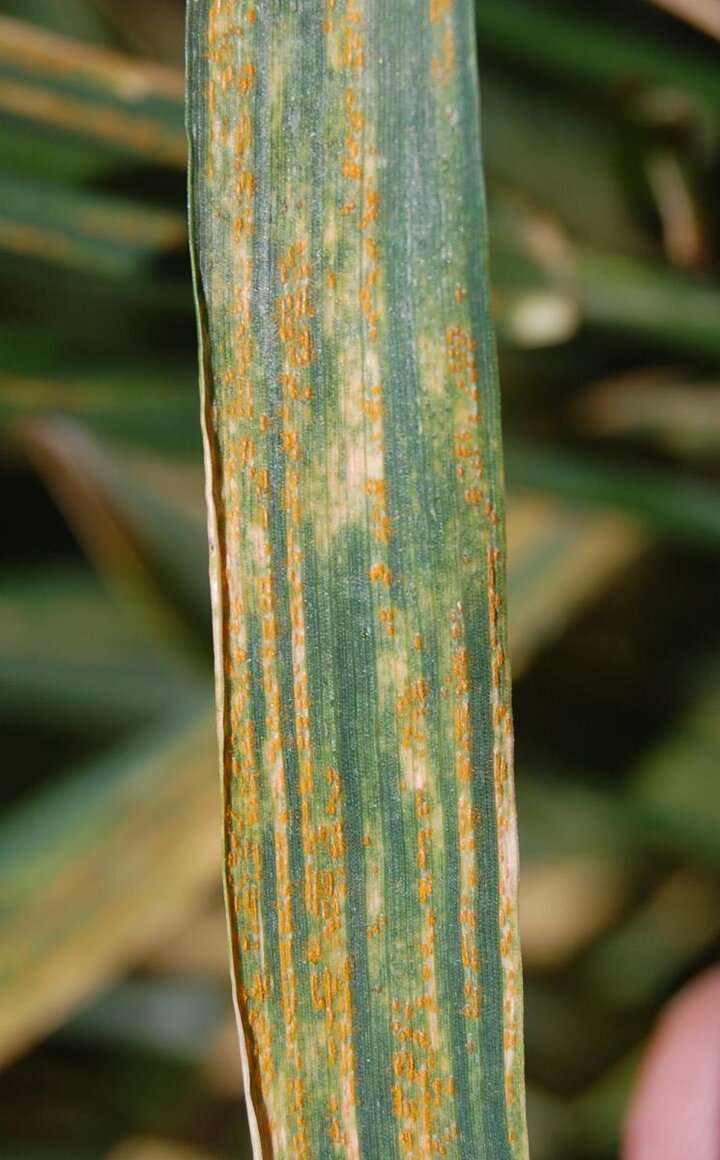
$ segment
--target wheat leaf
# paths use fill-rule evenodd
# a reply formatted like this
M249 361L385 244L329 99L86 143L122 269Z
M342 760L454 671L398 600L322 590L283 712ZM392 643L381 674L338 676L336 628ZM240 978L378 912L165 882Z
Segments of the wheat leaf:
M226 873L238 1010L256 1156L271 1157L459 1157L492 1160L526 1155L522 1071L520 974L515 911L515 830L504 615L505 571L498 392L487 286L472 9L467 0L351 0L347 3L190 0L188 34L192 228L201 331L226 818Z

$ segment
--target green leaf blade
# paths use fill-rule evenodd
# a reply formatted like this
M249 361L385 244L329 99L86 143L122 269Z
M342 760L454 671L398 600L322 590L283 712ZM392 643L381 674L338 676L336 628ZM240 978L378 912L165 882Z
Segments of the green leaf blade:
M505 660L503 495L497 381L484 260L478 264L476 240L485 238L472 16L468 3L372 3L340 5L189 4L191 204L204 366L205 414L225 793L227 877L238 1001L257 1156L514 1157L526 1155L522 1078L520 973L515 909L516 865L508 668Z

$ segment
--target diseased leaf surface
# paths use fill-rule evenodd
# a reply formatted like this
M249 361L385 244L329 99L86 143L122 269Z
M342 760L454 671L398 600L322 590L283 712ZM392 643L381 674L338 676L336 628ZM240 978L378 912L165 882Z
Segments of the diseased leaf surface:
M280 1157L468 1157L495 1160L526 1155L522 1082L521 1000L515 907L516 852L504 614L505 569L498 394L484 255L485 214L481 175L472 11L468 0L360 0L290 3L191 0L189 7L189 113L193 242L203 346L204 405L226 814L226 866L237 996L257 1155Z

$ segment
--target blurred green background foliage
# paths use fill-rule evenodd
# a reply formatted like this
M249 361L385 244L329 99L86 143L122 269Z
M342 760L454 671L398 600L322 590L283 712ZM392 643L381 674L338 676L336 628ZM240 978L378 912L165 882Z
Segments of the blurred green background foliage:
M0 1145L5 1160L239 1160L247 1154L219 883L220 852L195 333L186 240L182 62L183 4L176 0L3 0L0 4L0 471L5 499L0 516L0 757ZM645 1042L661 1007L679 987L716 958L720 941L720 621L720 511L718 480L720 422L720 46L713 36L711 4L629 0L477 0L485 159L491 203L491 264L503 387L509 493L510 629L515 691L530 1132L534 1160L608 1160L618 1154L622 1117Z

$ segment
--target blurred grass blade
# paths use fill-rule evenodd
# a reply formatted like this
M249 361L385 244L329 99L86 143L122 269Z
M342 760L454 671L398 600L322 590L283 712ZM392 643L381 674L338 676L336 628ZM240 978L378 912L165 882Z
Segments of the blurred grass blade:
M178 975L184 978L202 978L226 984L228 971L227 956L227 923L222 899L219 893L212 899L207 909L189 926L176 937L158 947L144 963L145 969L153 973ZM234 1039L235 1057L239 1065L237 1053L237 1037L235 1033Z
M720 287L714 282L693 277L668 267L643 263L608 253L581 249L577 251L577 277L582 310L588 322L620 333L635 334L657 342L661 346L717 358L720 354L720 329L716 323L720 313Z
M186 238L184 217L179 213L124 201L109 196L3 174L0 178L0 249L32 259L39 259L117 277L138 274L163 255L181 250Z
M578 428L595 436L619 437L657 446L685 460L716 458L720 452L720 383L716 380L709 382L696 382L684 371L656 368L627 373L597 382L584 389L572 403L572 416Z
M144 0L93 0L94 4L98 7L129 49L153 60L164 60L175 66L181 64L183 57L184 35L184 7L175 0L155 0L151 6Z
M5 344L0 332L0 341L8 362L25 363L31 372L36 367L42 370L49 347L54 378L0 370L0 425L60 416L77 423L97 438L159 454L189 456L198 454L200 441L196 428L197 414L197 386L188 367L182 364L174 366L171 361L160 371L131 363L112 367L95 365L91 374L78 361L75 368L66 355L63 361L48 342L40 352L25 347L22 334L16 335L14 344Z
M634 775L630 791L635 808L641 808L647 819L674 848L680 850L690 862L704 864L716 869L720 866L720 853L717 837L720 826L720 781L717 774L720 757L720 679L716 676L709 681L702 695L664 742L646 756Z
M0 1059L6 1061L63 1020L75 1006L131 965L160 939L171 935L194 910L216 874L218 851L213 836L219 815L213 772L215 745L212 713L204 707L121 749L76 775L39 792L30 803L5 815L0 830Z
M126 1140L111 1151L105 1160L221 1160L220 1154L199 1149L179 1143L175 1140L146 1137L138 1137Z
M189 114L194 247L202 333L220 705L227 818L227 885L250 1114L257 1157L466 1157L493 1160L526 1156L508 668L505 662L503 506L497 385L486 281L473 23L470 3L363 0L330 10L320 0L282 7L231 0L189 3Z
M492 194L491 267L494 278L497 243L509 244L518 225L517 220L504 223L500 220L508 199L498 195L509 190L524 203L559 218L574 240L645 259L657 252L657 246L637 205L623 169L619 166L617 132L614 124L592 107L578 101L559 102L556 95L528 82L526 78L501 69L493 58L483 70L482 111L484 157Z
M491 219L493 285L500 322L510 338L526 346L544 345L534 339L532 327L526 336L520 323L520 307L534 296L564 296L574 309L572 318L596 328L697 355L720 356L720 330L716 324L720 313L720 287L716 282L691 275L654 262L594 249L574 241L556 219L531 208L505 189L496 196Z
M614 99L649 87L675 89L693 96L717 120L720 103L720 75L703 54L686 49L680 40L662 39L657 35L643 35L612 18L590 16L573 5L534 4L531 0L483 0L475 6L480 55L489 52L552 78L576 84Z
M163 464L153 470L152 459L109 453L81 428L66 420L48 418L26 421L15 426L16 437L39 473L43 476L78 537L110 588L135 606L160 642L182 647L196 662L203 659L209 612L199 471Z
M716 879L708 874L685 868L668 876L635 914L608 935L601 945L595 948L582 965L579 975L582 982L605 1001L622 1010L646 1007L661 1001L679 978L714 949L720 936L720 891Z
M687 22L716 39L720 40L720 9L714 0L652 0L655 4L681 19Z
M532 773L526 768L519 782L518 807L523 836L523 870L520 893L521 933L525 970L553 971L566 967L616 923L632 902L633 877L644 856L641 830L632 812L619 808L612 794L576 784L532 767Z
M90 571L67 567L5 576L0 591L0 721L25 722L39 726L126 728L147 724L198 695L198 676L170 661L137 628L130 609L110 597Z
M36 127L79 137L94 148L179 167L185 165L186 145L182 122L183 81L181 73L49 32L0 14L0 112L6 117Z
M525 489L563 497L576 504L591 504L623 512L638 519L650 529L678 541L711 548L716 551L720 548L720 491L716 486L656 468L641 469L608 462L588 455L581 456L556 447L547 449L518 441L507 444L508 477L513 490Z
M2 9L3 13L21 20L23 24L30 23L56 33L61 33L63 38L67 36L99 45L106 45L109 41L108 28L106 23L95 9L88 4L88 0L2 0Z
M73 1017L58 1035L64 1041L107 1043L115 1048L128 1047L157 1053L184 1063L197 1062L209 1053L213 1042L222 1026L232 1014L232 1005L227 987L220 985L219 981L166 976L160 979L143 977L124 980ZM237 1080L240 1080L240 1062L236 1047ZM222 930L221 947L226 948L226 936ZM222 981L226 983L226 972Z
M647 545L648 539L637 523L611 512L594 511L545 497L522 495L510 498L508 506L508 555L509 643L513 674L517 677L541 649L552 640L585 605L638 557Z

